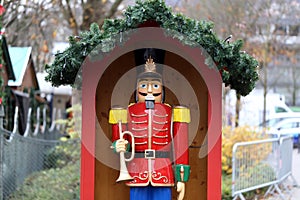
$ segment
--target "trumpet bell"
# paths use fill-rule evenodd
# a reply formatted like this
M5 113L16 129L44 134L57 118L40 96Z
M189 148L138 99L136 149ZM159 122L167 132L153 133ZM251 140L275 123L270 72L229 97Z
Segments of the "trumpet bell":
M118 179L117 178L116 182L124 181L128 181L133 180L133 178L129 173L126 164L126 162L133 160L135 153L135 145L134 138L133 134L129 131L123 131L125 132L120 131L122 130L121 122L119 120L119 124L120 138L124 139L124 135L127 134L131 136L132 142L132 153L130 158L125 158L124 152L120 152L120 173Z
M119 176L117 180L116 181L116 182L125 181L129 181L133 180L133 177L127 172L129 171L121 171Z

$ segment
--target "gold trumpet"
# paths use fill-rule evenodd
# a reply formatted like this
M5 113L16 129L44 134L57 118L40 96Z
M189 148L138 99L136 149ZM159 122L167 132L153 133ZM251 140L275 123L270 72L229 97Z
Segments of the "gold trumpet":
M124 135L127 134L131 136L132 144L132 149L131 156L129 158L125 158L124 152L120 152L120 171L118 179L117 178L116 182L124 181L133 180L133 178L129 173L126 164L126 162L133 160L135 153L135 145L134 138L133 134L129 131L126 131L122 132L122 125L120 120L119 122L119 129L120 139L124 139Z

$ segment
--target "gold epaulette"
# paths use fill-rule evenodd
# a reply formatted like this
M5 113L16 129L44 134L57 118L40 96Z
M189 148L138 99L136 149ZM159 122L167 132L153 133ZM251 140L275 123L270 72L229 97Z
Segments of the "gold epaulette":
M163 104L169 107L171 107L171 105L167 103L165 103Z
M117 108L112 108L109 112L109 123L112 124L117 124L120 120L123 123L127 123L127 109L119 107Z
M131 103L127 106L130 107L134 105L135 105L135 103Z
M191 120L190 115L190 111L187 107L181 106L177 106L173 108L173 121L176 122L181 122L190 123Z

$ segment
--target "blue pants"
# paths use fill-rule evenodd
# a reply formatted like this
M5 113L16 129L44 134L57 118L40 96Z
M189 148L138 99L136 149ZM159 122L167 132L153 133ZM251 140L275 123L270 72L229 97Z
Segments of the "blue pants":
M172 197L171 192L172 194L171 187L155 187L148 185L150 186L142 187L130 187L130 200L171 200Z

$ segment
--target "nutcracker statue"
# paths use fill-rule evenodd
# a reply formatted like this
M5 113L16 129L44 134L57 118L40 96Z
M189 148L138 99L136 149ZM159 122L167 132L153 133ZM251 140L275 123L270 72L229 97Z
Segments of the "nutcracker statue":
M120 175L117 181L126 181L126 185L130 187L130 200L172 200L172 186L175 186L178 193L178 199L183 199L185 190L185 182L188 180L190 172L188 149L188 125L190 121L190 111L187 107L179 106L172 107L164 102L164 89L162 75L156 71L155 57L147 56L144 66L144 70L137 76L137 82L135 96L136 102L128 106L128 108L111 108L109 115L109 122L112 126L112 147L115 152L120 154Z

